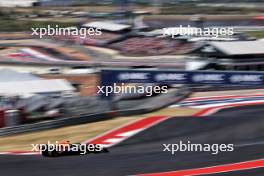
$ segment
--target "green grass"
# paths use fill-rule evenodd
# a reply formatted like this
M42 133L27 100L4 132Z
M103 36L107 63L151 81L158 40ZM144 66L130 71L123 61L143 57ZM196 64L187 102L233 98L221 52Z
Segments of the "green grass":
M27 31L31 31L31 28L36 28L47 27L48 25L53 26L57 25L60 27L67 27L75 25L75 23L65 22L44 21L36 21L24 20L6 19L1 19L0 17L0 32L14 32Z
M264 38L264 31L254 31L252 32L246 32L246 34L252 37L260 38Z

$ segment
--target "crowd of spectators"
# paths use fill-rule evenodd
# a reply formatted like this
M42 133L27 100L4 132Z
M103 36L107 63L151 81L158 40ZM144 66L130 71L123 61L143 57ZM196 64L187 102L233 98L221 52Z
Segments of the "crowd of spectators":
M183 54L191 50L192 48L192 44L190 43L183 43L180 41L169 39L154 37L132 37L120 42L109 45L110 48L114 49L119 50L121 54L125 55L134 56L145 56L164 55L174 55Z
M69 43L81 44L90 45L94 45L103 44L120 37L121 35L113 33L107 32L102 32L102 34L100 35L88 35L84 38L83 38L80 36L67 35L59 36L52 36L52 38L57 40Z
M119 37L120 37L120 35L112 33L102 32L102 34L100 35L96 35L86 36L88 37L84 40L84 44L90 44L91 42L102 43L106 43L110 41Z

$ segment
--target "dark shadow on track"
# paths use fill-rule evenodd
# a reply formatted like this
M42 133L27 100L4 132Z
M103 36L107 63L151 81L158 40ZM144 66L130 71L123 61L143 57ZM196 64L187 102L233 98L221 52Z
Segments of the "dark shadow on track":
M93 155L77 156L54 158L43 158L39 156L0 156L0 171L1 175L15 176L52 175L75 176L83 175L86 176L93 176L106 175L108 176L129 175L140 173L146 173L170 171L202 167L264 158L264 154L263 150L264 146L264 127L263 106L253 106L249 107L240 107L223 110L216 114L208 117L182 117L172 118L144 131L114 147L110 148L110 153ZM180 140L185 142L190 141L193 143L226 144L230 143L235 144L235 151L231 152L223 152L213 156L210 152L178 152L173 155L168 152L163 152L163 144L175 143L179 143ZM245 171L246 175L260 175L264 172L264 168L255 170ZM241 175L243 174L235 173L226 175ZM250 144L258 142L258 144Z

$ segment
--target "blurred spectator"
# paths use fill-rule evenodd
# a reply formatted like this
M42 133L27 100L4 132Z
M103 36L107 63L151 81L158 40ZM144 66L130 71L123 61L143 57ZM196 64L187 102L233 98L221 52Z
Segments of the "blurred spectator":
M170 39L157 38L151 37L135 37L116 43L110 45L110 48L119 50L122 53L120 54L136 56L145 55L149 56L158 55L172 55L183 54L190 50L192 48L192 44L187 43L183 43L179 41Z

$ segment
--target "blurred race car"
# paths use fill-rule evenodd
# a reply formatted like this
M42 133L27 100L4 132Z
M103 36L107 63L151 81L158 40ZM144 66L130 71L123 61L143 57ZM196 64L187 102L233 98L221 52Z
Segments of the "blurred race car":
M90 154L107 153L109 152L107 148L105 148L98 144L88 144L74 143L70 143L70 141L62 141L55 144L50 144L40 145L39 149L42 155L42 156L49 157L55 157L71 155L81 155Z

